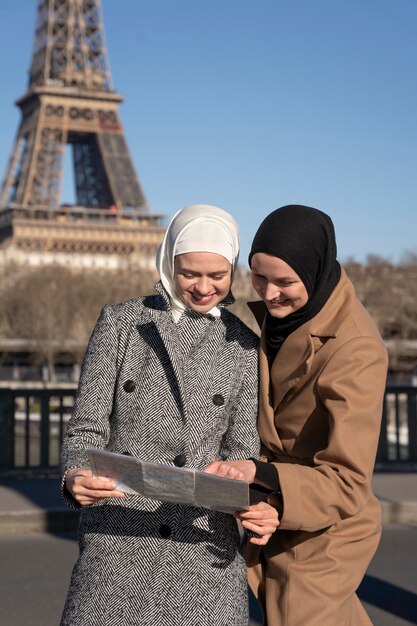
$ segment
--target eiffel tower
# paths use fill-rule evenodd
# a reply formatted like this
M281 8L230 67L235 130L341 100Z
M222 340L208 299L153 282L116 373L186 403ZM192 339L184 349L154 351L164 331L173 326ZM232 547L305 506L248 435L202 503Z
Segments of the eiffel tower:
M21 108L22 117L0 194L0 248L7 259L34 264L63 262L71 265L118 266L127 260L145 267L153 264L156 249L163 235L161 216L150 211L128 150L119 114L119 106L123 99L112 87L105 42L100 0L39 0L38 5L35 38L27 92L15 103ZM60 199L63 176L65 150L68 144L72 147L75 205L61 205Z

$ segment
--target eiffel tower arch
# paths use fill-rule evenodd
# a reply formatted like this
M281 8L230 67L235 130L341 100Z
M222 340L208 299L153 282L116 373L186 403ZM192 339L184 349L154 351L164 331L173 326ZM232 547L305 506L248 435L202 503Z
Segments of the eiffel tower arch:
M61 263L83 267L90 266L117 267L127 262L146 267L153 264L156 249L163 235L161 216L150 211L129 152L119 113L122 96L113 90L106 49L100 0L39 0L34 44L27 91L16 103L21 110L22 117L0 193L0 250L5 258L32 264ZM75 206L63 206L60 201L63 178L64 156L67 144L72 146Z

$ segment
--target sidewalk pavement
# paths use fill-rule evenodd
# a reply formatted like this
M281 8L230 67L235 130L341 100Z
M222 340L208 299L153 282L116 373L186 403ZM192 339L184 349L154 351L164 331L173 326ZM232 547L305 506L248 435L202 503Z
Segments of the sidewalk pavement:
M78 517L78 512L67 507L61 497L58 477L4 478L0 478L0 534L36 532L64 532L76 530ZM373 480L374 492L382 504L383 524L401 524L417 527L417 472L399 472L397 473L375 473Z

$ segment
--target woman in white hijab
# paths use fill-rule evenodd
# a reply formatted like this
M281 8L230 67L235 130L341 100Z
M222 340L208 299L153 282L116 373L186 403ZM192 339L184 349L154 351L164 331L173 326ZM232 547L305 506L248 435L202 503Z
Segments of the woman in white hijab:
M259 442L256 429L258 337L225 307L234 300L230 291L239 252L239 231L234 219L221 209L207 205L191 205L178 212L170 222L156 259L161 282L156 285L157 294L104 307L91 337L83 363L77 398L62 450L63 492L68 503L80 509L80 555L74 568L61 626L94 626L243 626L248 623L247 582L236 519L231 514L119 493L113 481L91 476L86 449L92 446L134 456L150 462L201 470L216 459L235 460L259 456ZM239 516L245 528L253 533L251 543L265 544L276 527L276 510L262 502Z
M239 231L235 220L227 213L221 209L208 205L189 205L178 212L171 221L157 255L156 265L163 286L170 300L173 319L176 323L187 308L203 313L208 313L216 317L220 317L220 311L217 305L228 293L230 289L239 254ZM201 266L201 261L210 261L223 268L224 279L222 283L222 297L218 296L202 305L197 297L184 300L182 289L178 282L183 273L179 268L183 261L189 261L191 253L198 261ZM195 297L202 286L198 281L193 281ZM211 287L211 292L215 293L216 287ZM216 285L219 281L211 281Z

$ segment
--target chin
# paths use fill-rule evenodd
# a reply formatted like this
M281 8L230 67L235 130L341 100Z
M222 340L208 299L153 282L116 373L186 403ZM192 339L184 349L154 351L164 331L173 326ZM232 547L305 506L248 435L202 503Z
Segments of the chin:
M193 311L201 314L205 314L206 313L212 309L214 305L207 305L201 306L197 305L194 303L190 303L189 306Z
M271 316L276 318L278 319L282 319L289 315L291 312L292 311L287 311L272 309L273 310L269 309L268 310Z

